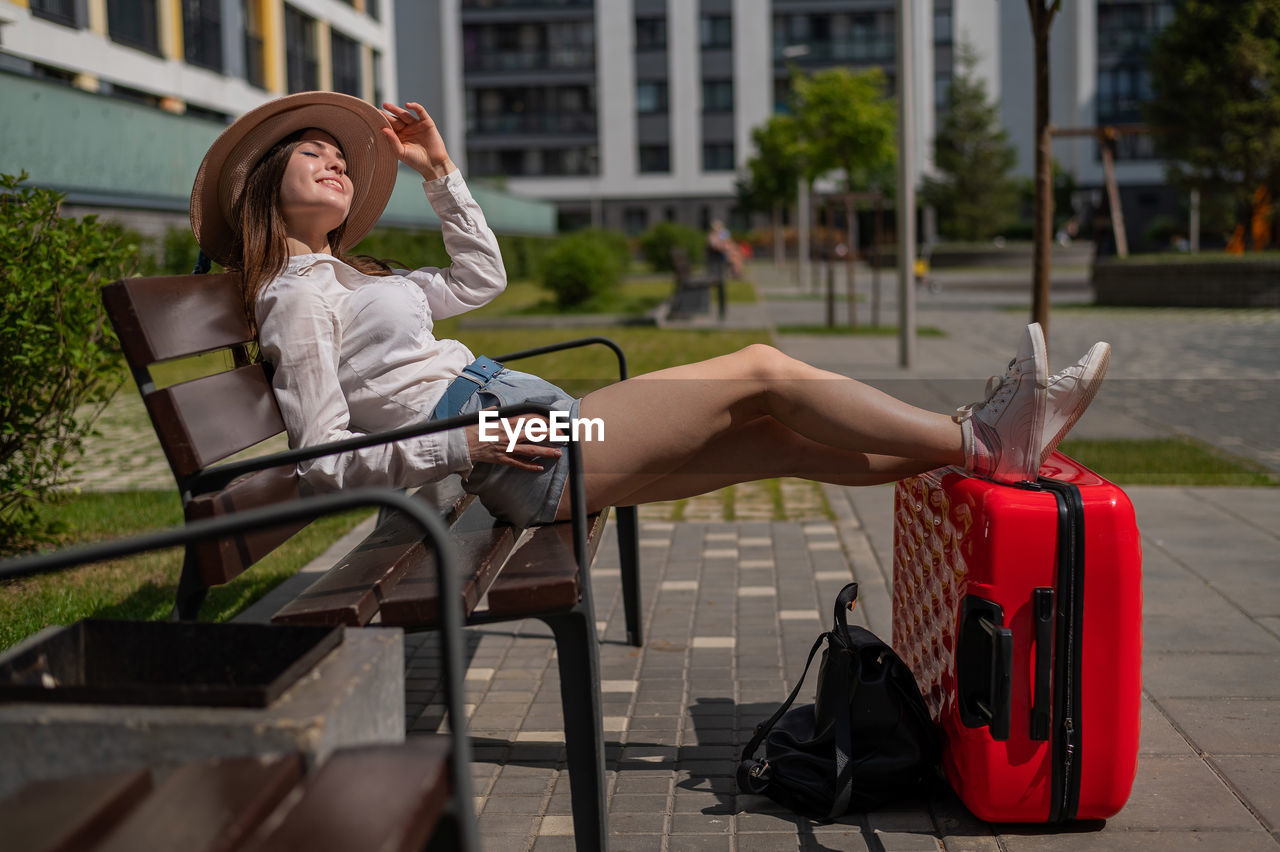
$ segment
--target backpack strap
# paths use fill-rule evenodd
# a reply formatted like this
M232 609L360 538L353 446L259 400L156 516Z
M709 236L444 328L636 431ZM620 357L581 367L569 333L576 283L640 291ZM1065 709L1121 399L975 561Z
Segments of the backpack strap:
M850 711L852 699L850 677L846 676L842 680L837 707L841 708L836 720L835 741L836 795L827 819L834 820L847 812L852 793L852 737ZM835 604L835 631L844 646L849 646L847 615L856 601L858 592L858 583L848 583L838 595ZM854 660L850 658L850 666L855 665Z
M737 773L737 782L740 790L762 795L768 784L768 761L753 761L752 756L783 714L790 708L797 696L806 676L814 656L823 643L831 634L826 631L817 637L809 653L804 670L788 698L767 721L757 726L752 738L744 748Z

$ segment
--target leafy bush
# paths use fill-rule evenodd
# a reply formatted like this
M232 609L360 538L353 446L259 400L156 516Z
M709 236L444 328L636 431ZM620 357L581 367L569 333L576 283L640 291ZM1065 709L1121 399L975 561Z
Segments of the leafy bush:
M499 234L498 241L509 280L525 279L538 277L541 262L546 254L556 243L556 237L525 235L505 235Z
M199 248L189 228L169 226L161 237L146 237L128 230L122 231L128 241L136 241L140 248L138 273L145 276L190 274L198 258ZM211 271L220 271L221 267L215 265Z
M122 378L116 340L105 327L99 289L105 283L132 274L138 263L138 244L117 226L98 223L95 215L79 219L59 217L60 194L24 185L26 175L0 175L0 340L0 373L6 379L0 392L0 550L17 551L49 538L50 530L36 515L37 504L53 498L69 467L81 455L83 438Z
M562 237L543 259L541 266L542 286L553 293L558 307L563 309L579 306L605 293L619 280L622 270L617 253L606 240L589 231L583 231Z
M415 269L423 267L447 267L450 263L450 258L444 247L443 236L439 231L389 227L375 229L351 250L351 254L368 255L387 262L395 268Z
M605 228L587 228L577 232L590 235L604 244L613 252L618 261L620 269L623 275L629 270L632 260L632 247L629 238L621 231Z
M639 237L639 245L643 257L656 271L674 271L670 257L671 248L676 247L682 248L688 257L691 264L696 265L702 261L705 239L702 233L690 227L671 222L661 222L652 226Z

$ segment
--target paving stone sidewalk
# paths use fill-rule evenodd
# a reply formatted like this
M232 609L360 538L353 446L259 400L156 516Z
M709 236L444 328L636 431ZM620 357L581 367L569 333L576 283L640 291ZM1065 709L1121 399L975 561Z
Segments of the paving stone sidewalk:
M1143 729L1137 779L1128 806L1112 820L1055 831L1040 827L990 826L973 819L950 794L822 826L782 811L764 798L738 795L732 778L741 746L789 692L815 636L825 628L834 594L852 578L862 585L861 622L886 638L890 633L891 488L826 488L837 522L643 523L641 536L646 644L640 650L626 646L611 529L592 574L600 628L612 850L1000 850L1275 849L1280 843L1280 571L1276 570L1280 492L1274 489L1129 489L1138 511L1145 556ZM546 629L530 622L471 630L467 684L479 819L486 850L572 849L571 823L553 646ZM432 636L408 637L410 733L439 727Z

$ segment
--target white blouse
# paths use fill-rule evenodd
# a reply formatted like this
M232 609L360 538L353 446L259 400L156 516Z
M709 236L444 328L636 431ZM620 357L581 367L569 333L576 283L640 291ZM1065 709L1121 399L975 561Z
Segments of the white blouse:
M429 201L441 221L445 247L453 263L448 269L424 268L382 277L365 275L325 253L290 257L285 271L263 288L256 300L256 314L263 357L274 365L273 387L292 447L308 446L399 427L429 419L447 386L475 357L461 342L433 337L433 319L454 316L488 303L506 288L506 275L496 238L457 170L441 178L423 183ZM319 492L372 484L412 487L455 473L470 474L471 463L463 430L458 429L300 463L298 469L304 483Z

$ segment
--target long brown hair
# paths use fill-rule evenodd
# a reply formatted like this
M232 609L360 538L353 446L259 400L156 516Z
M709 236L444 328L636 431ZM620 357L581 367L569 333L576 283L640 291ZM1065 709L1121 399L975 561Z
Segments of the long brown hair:
M280 188L289 161L307 128L289 135L273 146L251 169L232 215L238 226L236 253L239 259L244 306L250 327L257 331L255 311L256 298L263 288L284 271L289 257L284 219L280 209ZM345 220L326 235L333 256L365 274L380 276L394 274L386 262L364 255L343 256L339 250L346 225ZM360 176L350 175L354 181Z

